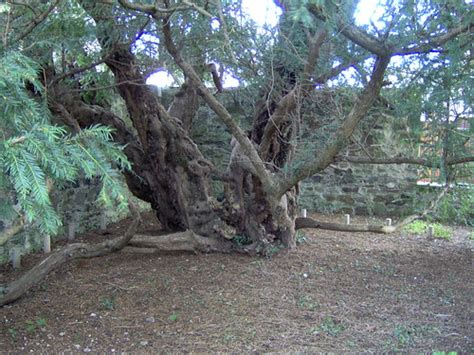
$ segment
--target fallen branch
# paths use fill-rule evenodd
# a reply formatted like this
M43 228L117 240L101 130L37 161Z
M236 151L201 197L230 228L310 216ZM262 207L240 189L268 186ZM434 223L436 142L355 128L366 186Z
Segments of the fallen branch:
M11 303L21 298L24 294L41 281L52 271L62 265L74 259L98 257L120 250L125 247L135 234L141 219L138 209L129 201L130 209L134 219L123 236L96 244L76 243L67 245L66 247L51 254L17 280L12 282L3 289L3 296L2 293L2 288L0 288L0 306Z
M414 214L407 217L394 226L376 225L346 224L330 223L318 221L311 218L302 217L295 220L295 229L312 228L337 231L358 232L368 232L386 234L393 233L416 220L424 218L435 209L441 199L445 194L449 188L444 188L434 201L432 201L429 207L424 210L421 214Z
M338 231L359 232L366 232L381 233L386 234L395 232L398 226L369 225L353 224L346 224L330 223L318 221L308 217L309 218L297 218L295 224L295 228L296 230L304 228L314 228L328 230Z

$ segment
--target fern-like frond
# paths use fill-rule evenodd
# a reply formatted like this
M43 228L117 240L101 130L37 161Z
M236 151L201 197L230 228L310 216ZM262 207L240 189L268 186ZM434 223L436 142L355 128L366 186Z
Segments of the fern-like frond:
M52 204L49 194L47 180L51 180L59 186L68 181L73 181L82 176L89 178L100 177L103 187L99 195L99 202L109 206L116 200L121 208L126 205L125 192L120 182L117 168L128 169L130 165L121 148L112 142L112 129L99 125L95 125L83 130L75 135L69 135L65 128L50 124L51 115L46 102L38 101L30 95L32 89L41 95L43 90L38 78L39 66L19 52L9 52L0 57L0 126L2 134L0 138L0 166L5 173L5 179L8 183L2 183L2 186L11 186L16 194L16 198L27 220L34 223L45 233L56 234L61 222ZM24 87L27 82L29 88Z

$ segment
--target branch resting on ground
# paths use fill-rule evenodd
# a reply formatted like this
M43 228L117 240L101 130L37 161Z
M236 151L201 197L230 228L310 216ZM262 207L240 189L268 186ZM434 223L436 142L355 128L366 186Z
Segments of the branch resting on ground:
M435 209L441 199L445 194L449 188L444 188L434 201L433 200L429 207L424 210L421 214L414 214L407 217L395 225L391 226L379 225L343 224L323 222L315 220L311 218L297 218L295 222L295 229L297 230L307 228L313 228L336 231L359 232L368 232L385 234L389 234L398 231L403 227L411 223L416 220L424 218Z
M134 235L141 221L140 215L138 210L129 200L129 206L134 219L123 236L96 244L77 243L71 244L51 254L38 264L28 271L19 279L12 282L3 289L3 296L2 293L2 288L0 288L0 306L6 305L15 301L22 297L26 292L39 283L52 271L62 265L72 260L76 259L89 258L101 256L118 251L125 247Z

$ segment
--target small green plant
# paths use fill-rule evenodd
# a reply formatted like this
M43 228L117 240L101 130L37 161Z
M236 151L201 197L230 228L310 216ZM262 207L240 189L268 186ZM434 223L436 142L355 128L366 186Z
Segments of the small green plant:
M452 230L449 228L442 225L438 223L428 224L427 222L418 220L411 223L405 227L406 231L411 234L418 234L416 235L426 234L430 225L433 227L433 237L448 240L452 239Z
M428 226L426 222L419 220L417 220L407 225L405 228L406 231L411 234L422 234L426 233Z
M13 328L9 328L8 331L8 333L12 338L13 339L15 340L17 336L18 332L17 329Z
M318 334L321 332L323 332L329 335L334 337L338 335L345 330L345 326L341 323L333 319L333 318L329 316L324 318L320 325L315 327L311 328L310 332L313 334Z
M446 351L432 351L432 355L455 355L459 354L455 351L450 351L444 352Z
M46 327L47 323L46 319L42 318L38 318L36 321L36 325L41 328Z
M444 239L446 240L450 240L452 237L452 233L451 229L440 224L433 224L433 236L436 238Z
M410 346L418 339L422 339L422 338L440 331L435 327L423 325L396 325L393 331L393 336L395 337L397 344L393 344L396 349L405 348Z
M272 257L276 254L281 250L283 249L283 246L281 245L272 245L266 248L265 249L263 253L267 258L271 258Z
M301 231L297 231L295 240L297 245L300 245L306 243L308 241L308 237Z
M441 290L438 297L441 302L446 305L453 305L455 302L454 294L452 289L444 289L442 290Z
M174 313L172 314L167 318L172 322L176 322L178 319L178 314Z
M397 339L399 345L401 346L405 346L412 342L414 338L416 335L416 329L413 327L408 327L399 325L395 327L394 331L394 335Z
M435 213L436 219L442 223L472 226L474 225L474 211L473 207L474 203L474 193L472 188L457 186L446 194L439 204Z
M42 318L39 318L34 321L33 320L29 320L25 321L25 328L28 333L33 333L39 328L44 328L47 324L47 323L46 319Z
M233 239L232 238L232 242L238 246L243 246L248 245L252 243L252 240L245 235L235 235Z
M318 306L317 302L312 299L313 298L307 295L304 295L299 298L297 304L298 308L305 310L314 311Z
M472 232L468 235L468 239L472 241L474 240L474 231Z
M102 298L100 302L101 306L107 310L114 310L116 305L116 302L114 297L110 298L104 297L106 298Z
M77 334L76 333L73 337L73 343L78 344L82 343L84 340L84 339L81 335Z

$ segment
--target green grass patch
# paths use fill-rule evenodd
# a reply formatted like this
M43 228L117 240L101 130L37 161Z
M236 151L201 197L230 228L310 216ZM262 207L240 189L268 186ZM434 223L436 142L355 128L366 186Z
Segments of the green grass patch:
M318 326L312 327L309 332L315 335L322 333L324 333L333 337L335 337L345 330L345 326L340 322L336 320L332 317L329 316L324 318L322 322Z
M439 329L433 326L427 325L399 324L394 327L391 337L388 340L385 347L387 351L398 352L409 349L422 340L427 337L431 337L435 334L439 334Z
M428 224L427 222L418 220L413 222L405 227L405 231L411 234L421 235L428 233L428 229L430 225L433 227L433 237L441 239L450 240L452 237L453 233L451 229L440 224L436 223Z
M101 299L100 303L103 308L110 311L114 310L116 305L115 297L107 298L109 297L105 297Z

